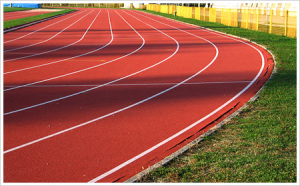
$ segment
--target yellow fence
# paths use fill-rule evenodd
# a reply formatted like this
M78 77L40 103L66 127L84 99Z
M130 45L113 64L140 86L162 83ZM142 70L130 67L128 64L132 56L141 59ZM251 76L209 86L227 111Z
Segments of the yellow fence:
M172 5L167 5L147 4L147 10L150 10L163 13L171 14L187 18L191 18L199 20L220 23L229 26L238 27L281 35L292 37L297 37L297 12L293 11L284 10L252 8L233 9L225 8L216 8L194 7L188 7Z

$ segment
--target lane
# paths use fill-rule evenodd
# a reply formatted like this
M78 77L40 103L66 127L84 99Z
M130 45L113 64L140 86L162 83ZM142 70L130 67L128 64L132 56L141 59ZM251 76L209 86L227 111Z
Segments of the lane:
M126 99L122 98L120 99L125 100L127 100L134 103L135 100L140 98L136 95L132 94L126 94ZM171 64L176 62L180 64L181 63L184 56L184 52L182 53L181 53L180 57L176 58L178 59L173 61L172 62ZM102 104L99 104L100 103L104 104L102 103L106 100L114 100L112 99L105 99L105 96L104 99L100 100L99 100L98 106ZM166 73L175 73L177 71L178 73L178 69L174 70L169 70L171 71ZM163 71L167 71L165 70L169 68L169 65L166 65L163 69ZM143 94L139 96L145 97L145 92L143 90ZM147 94L153 95L153 92L148 92ZM116 94L113 94L114 97L119 96L119 92L116 96ZM155 74L158 72L152 72L150 74ZM101 93L99 92L98 92L94 94L98 95ZM153 89L154 93L158 91ZM95 97L90 94L89 97ZM101 92L104 92L104 93L106 92L102 90ZM86 101L87 99L88 98L83 99ZM96 112L97 115L99 111L98 109L98 112ZM92 99L91 101L96 101ZM114 106L114 105L109 104L109 105ZM111 95L112 94L108 94L106 95ZM108 110L107 108L104 110ZM130 101L130 96L131 98L131 100ZM91 114L90 112L87 113ZM135 20L134 20L135 22L137 21ZM188 49L184 50L187 51L187 50ZM127 105L126 102L125 105ZM177 60L180 59L182 60ZM86 104L89 105L91 104ZM149 32L148 30L147 32ZM174 65L176 65L175 63ZM135 90L134 92L136 92ZM105 95L107 94L103 94ZM73 100L72 102L74 102ZM80 119L79 117L78 119Z
M66 15L62 16L42 22L38 24L32 25L30 27L26 27L18 30L18 32L16 32L10 33L12 32L5 33L5 35L3 39L3 43L5 43L5 44L4 48L9 46L11 45L7 43L15 42L12 44L17 45L21 40L19 39L27 39L27 37L37 34L39 34L44 31L44 29L50 28L51 29L54 27L60 26L56 24L62 23L73 17L83 13L87 11L82 9L73 12ZM29 42L30 40L26 41ZM42 33L41 36L42 38Z
M14 97L12 100L16 100ZM29 99L25 99L26 100L31 100ZM24 96L23 98L24 100ZM115 74L114 73L114 75L115 75ZM72 78L72 77L71 76L71 78ZM41 93L41 95L42 95L42 94ZM15 94L15 96L16 96L16 95ZM19 98L20 98L20 97L19 96Z
M13 74L11 73L20 72L33 69L38 73L39 72L44 72L43 69L34 69L35 68L42 67L53 64L70 60L75 58L79 61L85 58L77 58L80 57L99 50L110 44L112 37L110 26L108 23L102 25L98 23L107 21L108 17L104 11L101 15L99 11L94 13L89 21L85 24L81 25L83 27L79 29L78 28L72 29L64 35L59 38L53 40L50 44L57 43L61 41L68 40L69 37L72 37L73 34L80 33L78 40L70 44L66 45L61 45L61 47L57 49L46 52L43 52L47 55L38 56L34 56L27 59L22 59L18 60L17 70L12 68L16 68L16 64L10 63L5 64L6 69L13 69L4 73L5 75L10 74L12 75L6 79L20 75L20 73ZM95 35L100 35L96 38L95 40ZM43 46L47 49L47 44ZM87 46L88 49L83 49ZM99 29L100 31L94 31ZM43 61L39 60L43 58ZM39 65L35 66L35 63ZM33 73L30 70L29 73ZM48 67L45 68L48 70Z
M159 161L185 145L200 135L219 122L219 118L224 118L239 108L253 96L269 77L273 66L273 61L270 54L260 47L242 41L248 48L242 48L235 42L236 48L229 53L235 57L228 58L226 47L222 46L221 42L215 43L220 52L218 58L214 64L205 71L188 82L195 82L201 80L204 73L209 73L204 77L207 81L209 76L213 80L217 75L224 80L232 78L253 78L250 83L228 85L222 84L214 86L206 86L198 87L201 91L197 92L194 88L190 87L184 91L182 90L168 96L164 99L170 99L177 103L168 105L169 111L172 116L166 122L166 113L161 111L160 106L157 102L154 108L158 110L155 119L160 118L160 121L154 120L150 123L170 124L168 127L172 126L172 129L151 130L151 139L155 139L155 130L158 135L163 135L164 132L173 130L174 124L181 123L180 127L186 126L188 121L189 125L172 136L144 151L130 159L100 175L90 182L110 182L111 180L124 181L134 175L128 175L127 172L139 172ZM244 62L240 65L248 66L248 71L242 71L238 73L231 69L225 67L230 64L233 69L241 68L237 63L246 57L252 58L251 65ZM230 38L234 41L241 41L240 39ZM247 55L243 54L243 50L248 51ZM175 98L183 98L179 101ZM191 122L187 119L195 119ZM143 144L140 140L137 144ZM259 65L259 69L254 65ZM192 117L194 113L197 117ZM164 116L162 119L158 116ZM256 70L256 74L252 73ZM221 68L216 68L216 65ZM149 114L148 109L146 114ZM228 38L228 36L221 36ZM208 111L211 113L204 113ZM183 86L178 88L183 88Z
M83 15L80 14L84 12L85 11L79 12L80 17L75 18L76 20L77 21L72 21L71 23L61 30L56 33L50 37L48 38L43 39L45 40L40 40L40 37L39 39L40 41L30 44L24 43L24 45L23 46L15 47L11 47L10 49L4 50L4 53L7 52L15 51L18 50L34 46L41 44L53 39L54 38L58 35L60 34L78 22L92 12L93 10ZM31 50L40 49L40 47L35 47L37 48L31 48L30 52L28 53L30 53L34 52ZM26 51L25 51L21 50L23 51L17 51L19 52L26 53ZM16 59L17 58L13 58L9 60ZM21 44L20 40L18 43L19 44ZM48 34L44 34L42 35L46 35ZM10 53L6 53L8 54Z
M189 141L184 139L193 139L194 134L200 134L206 130L208 125L229 109L249 99L254 93L245 91L245 95L240 95L238 100L227 102L251 85L249 81L256 77L262 67L262 61L267 61L268 56L261 56L260 52L245 43L233 42L209 33L180 27L182 30L139 16L137 19L131 15L136 16L132 11L122 11L117 11L131 24L135 27L140 27L140 32L146 41L144 49L127 58L126 65L122 63L106 72L88 71L91 76L99 75L99 79L107 74L114 77L110 72L116 72L125 68L130 70L135 69L136 65L153 63L157 56L163 57L170 51L156 54L156 49L162 46L174 47L169 40L155 39L153 30L148 28L145 24L153 25L180 43L180 48L176 55L159 65L132 77L121 80L118 84L136 84L167 83L158 85L144 86L113 86L105 87L68 99L58 102L59 106L47 105L45 110L41 107L7 116L5 118L5 136L13 136L10 140L16 138L20 141L27 141L22 139L32 135L36 138L34 131L46 134L45 130L52 130L49 134L62 126L91 122L84 126L5 154L5 171L8 175L5 180L37 181L82 182L100 182L124 181L150 165L160 160ZM219 75L222 80L248 81L247 82L225 83L213 84L193 84L193 82L202 82L210 80L217 80ZM131 109L100 118L104 115L126 106ZM5 142L5 149L20 143L14 140ZM81 77L73 77L69 80L75 81L86 78L92 80L81 74ZM241 60L245 55L252 59L243 63ZM204 37L214 40L215 47L211 44ZM228 46L236 51L230 56ZM64 90L78 89L78 86L71 86ZM21 154L28 158L23 161L18 158ZM23 130L26 126L31 128L31 132ZM245 68L245 71L238 72L237 68ZM146 49L148 39L153 39ZM57 93L52 87L48 87L48 91L52 90ZM183 135L179 132L183 130L187 130ZM25 89L41 89L41 87L30 88ZM64 81L60 81L61 84L69 84ZM97 79L88 83L96 83ZM161 143L167 139L168 143ZM207 72L206 77L201 75ZM211 112L216 112L208 117ZM176 83L175 86L168 83ZM40 125L44 125L42 131ZM221 108L225 103L226 107ZM195 123L192 127L186 128ZM14 171L14 175L10 174Z
M13 61L15 63L22 64L26 62L29 63L28 60L32 59L34 60L33 56L37 58L41 55L48 57L56 54L52 51L57 51L57 49L64 49L63 47L67 45L71 46L84 39L84 34L87 28L88 29L92 22L101 11L97 11L91 10L86 13L79 15L68 20L70 22L65 22L66 25L60 24L61 28L58 29L56 28L51 29L43 34L48 37L41 40L36 33L34 36L32 36L36 38L30 38L26 37L26 39L22 39L23 43L21 47L17 47L23 50L14 50L18 48L9 49L14 51L5 52L4 63L6 65L12 65ZM28 39L35 42L30 45L26 42ZM62 43L58 42L62 40ZM48 33L51 37L47 36L48 35ZM77 24L75 23L80 22ZM45 55L48 54L48 56Z
M249 44L249 42L236 38L229 37L225 35L209 31L193 26L161 17L150 14L145 13L138 11L132 11L137 15L141 16L146 19L147 19L152 23L158 23L167 25L171 28L178 29L185 33L190 35L197 36L207 39L214 43L220 50L220 58L224 59L224 61L234 61L234 63L222 63L226 65L216 65L213 67L213 71L206 71L201 75L200 79L193 79L192 82L207 81L217 82L220 81L247 81L251 80L256 76L257 72L260 68L260 61L253 61L253 58L258 57L259 59L260 54L254 51L249 53L248 50L252 50L250 46L244 43L245 42ZM265 55L270 56L262 47L258 47L261 52ZM235 56L239 56L241 60L235 60L238 58Z
M82 62L78 61L76 66L71 66L70 70L79 69L79 77L81 78L80 74L84 73L84 70L89 70L94 68L92 67L102 67L102 65L109 64L126 57L140 50L143 46L142 40L138 34L133 31L132 28L128 28L128 26L124 21L123 24L115 22L113 24L114 27L117 26L123 29L131 29L126 32L128 38L123 38L118 36L120 32L116 32L116 38L111 47L99 54L98 55L100 56L105 54L106 60L113 59L109 61L103 60L85 61L83 60ZM120 71L119 73L112 73L107 77L101 77L101 73L96 73L100 76L97 81L100 82L107 83L108 80L111 81L115 80L115 76L120 74L124 76L124 72L126 73L126 71ZM11 94L6 94L8 100L21 101L24 97L20 99L19 95L21 94L27 96L26 89L18 92L13 91ZM31 100L35 103L40 103L42 99L49 98L44 96L38 92L38 93L31 96L32 97L28 97L24 100ZM120 54L114 54L115 49L114 47L120 48L120 45L123 45L124 42L129 44L133 42L137 43L129 47L125 47L128 49L124 50L117 52ZM96 80L94 74L93 76L88 72L84 74L88 77L85 77L89 79ZM101 71L106 72L107 70L113 72L114 69L116 69L116 66L112 66ZM65 78L72 83L74 76ZM61 98L61 95L55 94L56 98ZM62 65L60 69L65 70L65 66ZM42 74L49 72L47 68ZM89 67L94 63L94 64L98 63L96 66ZM32 94L32 90L29 90L29 96ZM71 71L72 73L66 75L72 75L75 73ZM88 69L82 68L88 66ZM61 79L57 81L66 81ZM112 55L108 55L106 54L112 53ZM53 76L52 72L49 76ZM37 95L42 95L40 96L34 97ZM55 67L55 71L56 69L59 67ZM17 105L21 105L19 102ZM40 99L35 99L39 97ZM123 26L127 25L127 27ZM63 74L61 77L65 75ZM99 61L101 62L100 65ZM88 80L86 81L92 81Z
M111 80L115 80L118 76L123 77L131 72L135 73L139 70L150 67L165 59L175 52L176 48L176 43L171 39L156 30L152 30L152 32L146 31L148 32L141 33L142 36L147 38L147 44L141 50L137 51L136 55L132 55L119 61L113 65L108 65L106 69L96 69L93 71L85 74L85 76L79 74L77 77L82 79L87 78L91 77L86 75L92 74L92 76L99 76L96 78L98 82ZM100 112L104 113L108 113L121 106L117 104L107 105L107 107L100 108L101 105L105 105L112 101L106 97L99 99L96 103L90 95L99 94L103 91L104 95L106 94L106 91L101 89L96 92L75 96L74 98L70 98L62 102L54 103L33 109L33 111L29 111L31 110L15 114L22 114L16 117L20 118L24 118L22 120L27 120L25 118L32 117L32 114L27 114L31 112L42 111L41 113L47 112L48 113L54 113L58 114L62 111L58 111L61 107L62 103L68 103L64 105L69 108L68 102L69 103L72 102L80 104L84 104L79 108L83 107L87 107L88 111L83 111L89 115L94 112L97 116ZM140 55L147 51L152 47L152 43L159 42L157 41L162 41L173 45L171 52L167 51L165 54L156 56L158 61L153 62L152 58L144 59L144 55ZM66 94L75 90L82 90L82 87L76 87L69 89L58 87L56 88L46 89L38 91L31 89L28 94L33 94L33 98L41 94L40 99L46 97L48 98L52 91L49 94L49 90L54 90L55 94L52 95L57 97L57 93L61 94L62 92L66 93ZM18 96L14 96L13 99L7 99L5 96L5 99L10 101L11 104L7 104L8 107L13 105L17 106L23 102L28 101L28 100L32 101L32 99L25 98L21 99L18 99ZM76 120L74 120L72 114L70 118L65 121L70 121L68 125L62 127L72 126L75 121L76 124ZM90 104L91 102L95 102L94 105L99 103L99 110L95 110ZM159 51L160 48L156 49L151 49L153 51L147 55L150 55ZM145 26L141 23L134 25L139 29ZM38 127L48 127L48 121L41 126L39 124ZM80 108L78 111L78 107L73 107L75 112L82 112ZM15 137L10 140L14 140L20 143L17 139L18 133ZM11 119L15 121L16 116L14 113ZM86 118L77 118L82 121L86 120ZM18 129L10 129L9 131L15 131ZM155 37L150 37L154 39L152 41L149 36L157 36ZM23 92L19 94L27 96ZM59 103L59 108L55 108ZM36 116L41 116L38 112ZM10 146L14 143L9 142ZM141 62L142 58L144 60L142 64ZM15 125L6 125L12 127ZM75 101L78 99L83 101ZM126 105L126 103L122 103L122 105ZM45 119L50 122L52 120ZM113 15L118 17L118 14ZM120 25L119 21L117 22L119 26ZM73 79L77 79L74 76ZM90 116L91 119L94 116ZM58 128L59 131L62 128ZM24 129L20 129L21 132ZM18 104L13 104L18 102ZM38 133L37 135L42 135Z
M95 53L102 48L101 44L99 49L99 42L99 41L108 40L112 37L111 36L107 36L107 34L111 34L110 29L104 28L99 29L91 28L89 32L87 34L85 41L85 43L81 43L77 45L72 48L63 50L58 53L54 53L58 55L54 55L56 56L62 54L61 56L65 56L67 52L69 52L76 56L74 56L56 61L54 61L47 63L47 62L40 65L37 67L45 67L44 66L67 61L70 62L84 61L85 60L88 62L84 64L92 64L90 63L96 64L100 62L107 61L106 56L110 57L110 53L107 50L103 52L104 59L97 60L89 59L90 56L84 56L90 54L94 55L98 55L100 53ZM136 46L132 45L132 46L125 48L124 46L124 50L120 51L120 56L123 54L130 53L126 51L128 51L133 48L137 48ZM73 52L75 49L78 50L84 49L86 50L90 50L86 53L78 54ZM36 72L41 72L43 69L38 68ZM117 41L112 43L113 44L120 42L117 37ZM98 29L101 30L98 32L94 32ZM32 59L34 58L27 59L31 61L34 60ZM121 44L120 48L121 50L123 46ZM95 42L95 35L97 36L96 39L97 39ZM20 62L24 63L25 59ZM9 65L14 66L14 63ZM98 48L94 48L92 51L93 47L98 47ZM43 68L48 70L47 66L46 68ZM32 74L32 71L28 72ZM136 36L133 36L133 40L134 38ZM55 67L57 66L53 67L51 68L57 68ZM40 62L40 60L38 61L36 62ZM137 38L139 38L138 35ZM32 69L31 66L30 69ZM76 60L71 60L74 59ZM8 73L10 72L5 72Z
M9 60L7 61L21 60L28 59L35 60L31 57L36 57L37 55L40 59L42 57L39 55L44 55L50 53L50 55L55 55L55 53L52 53L63 49L67 50L65 49L79 43L79 45L83 45L82 41L86 41L84 39L87 33L99 15L101 11L99 11L93 18L91 23L88 26L87 24L87 29L82 33L81 38L69 44L70 43L68 43L57 48L57 46L56 45L54 49L49 50L48 46L47 48L48 43L47 44L47 45L43 47L48 49L46 49L46 51L29 55ZM86 55L86 54L91 53L92 53L90 50L89 52L81 54L71 54L70 57L64 58L63 59L50 62L48 62L38 65L32 65L32 66L19 69L8 71L5 72L4 75L14 73L32 69L60 62ZM110 44L111 40L110 42L105 44L103 43L104 47ZM63 39L67 41L68 37L64 37L62 36ZM9 67L13 66L13 64L12 64L8 64L10 65L5 65ZM56 38L59 40L57 41L53 41L54 43L59 41L60 38ZM81 18L75 22L73 23L75 23L81 19ZM93 51L95 51L99 50L97 47L97 49ZM29 49L30 51L33 49ZM64 51L67 52L69 51Z

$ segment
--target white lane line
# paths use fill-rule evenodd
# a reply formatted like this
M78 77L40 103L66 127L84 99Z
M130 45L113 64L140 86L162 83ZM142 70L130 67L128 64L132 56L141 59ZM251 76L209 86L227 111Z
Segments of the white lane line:
M3 51L6 52L18 50L26 48L40 44L48 41L51 40L61 33L63 32L70 27L88 15L94 11L93 9L92 11L88 13L68 26L51 37L47 39L33 44L20 47L12 49L7 50ZM11 61L19 59L21 59L34 56L36 55L30 55L25 57L19 58L15 58L11 60L4 60L4 62ZM39 55L43 54L45 53L39 53ZM53 50L52 51L56 51L57 50ZM51 51L51 50L50 49L49 53Z
M258 73L254 79L241 91L225 103L209 114L195 122L190 125L189 126L170 137L161 142L145 151L132 158L125 162L121 164L101 175L88 182L90 183L94 183L117 171L131 163L140 158L144 156L154 150L167 143L168 142L184 133L197 125L213 115L222 109L237 98L252 86L253 84L258 78L261 74L263 70L265 63L264 58L261 52L255 47L245 42L241 41L239 42L241 42L248 45L254 49L260 54L262 62L261 67Z
M61 134L75 129L94 122L101 119L108 117L112 115L123 111L133 107L149 100L161 94L170 90L172 90L170 88L166 90L159 93L155 95L138 102L126 107L113 112L105 115L86 122L67 129L61 131L44 137L13 148L7 150L2 153L5 154L14 151L21 148L28 146L33 144L50 138ZM175 41L177 45L177 49L176 50L173 54L161 61L157 63L142 70L125 77L121 78L123 79L134 75L154 67L160 64L174 56L178 51L179 49L179 44L175 39L154 27L153 26L143 22L144 23L170 38ZM137 33L144 41L144 45L145 41L143 37L123 18L116 10L115 12ZM105 86L105 84L88 90L89 91L102 86ZM83 92L78 92L80 93L85 92L87 91L81 91ZM142 22L142 21L137 18L136 19L138 20ZM174 89L175 87L176 86L180 86L175 84ZM115 80L114 82L118 81L119 80ZM134 53L133 51L131 54ZM73 96L74 94L70 95ZM77 92L76 95L78 94Z
M57 101L71 97L96 89L113 83L121 80L139 73L146 70L150 68L150 67L149 67L142 70L124 77L109 82L92 88L82 91L66 96L56 99L34 105L20 109L5 113L3 114L6 115L7 115L22 111L37 107L43 105ZM137 49L132 52L120 57L110 61L88 68L81 70L82 71L86 70L107 64L113 62L131 55L138 51L144 46L145 42L144 38L124 19L121 15L119 15L134 31L142 40L143 42L141 46ZM109 16L109 21L112 38L113 40L113 35L111 25L110 18ZM151 68L163 62L163 61L160 62L152 66L151 67ZM80 72L81 71L76 71L76 73ZM109 15L109 10L108 12L108 17ZM8 90L7 88L6 90Z
M106 62L98 65L83 69L69 73L62 75L50 78L35 82L18 86L11 88L2 90L4 91L8 91L16 89L23 87L25 87L40 83L56 79L70 75L78 73L84 71L101 66L110 62ZM110 26L111 40L105 45L91 52L90 53L101 50L102 49L109 45L110 45L114 38L113 35L111 27L111 23ZM89 27L86 31L86 33L81 37L84 37L87 32L98 16L101 10L100 10L92 22ZM85 53L85 55L87 54L89 53ZM42 65L46 65L48 64L44 64ZM77 56L73 57L74 58ZM110 21L109 22L110 24Z
M220 34L220 33L208 30L205 28L203 28L199 26L188 23L182 22L172 19L160 16L157 16L158 18L178 24L188 26L196 29L199 30L211 33L211 34L218 35L222 37L229 38L229 39L244 43L246 43L241 40L243 39L240 39L240 40L230 36L224 34ZM132 11L137 14L148 18L150 19L152 18L148 17L144 15L141 14L146 14L150 16L153 16L153 14L142 12L144 13L140 14L141 12L136 10ZM157 22L161 22L156 20L154 20L156 19L151 19L153 20ZM138 12L140 13L137 13Z
M63 21L75 16L80 14L88 10L83 10L85 11L80 11L76 14L75 14L63 19L51 24L46 26L34 31L27 34L21 36L17 38L3 42L4 43L8 43L13 41L18 40L22 38L32 34L39 31L51 26L52 26Z
M174 85L178 83L144 83L136 84L134 83L122 84L114 83L116 84L111 84L106 86L159 86L170 85ZM222 81L216 82L210 81L212 82L201 82L187 83L183 83L183 85L195 85L212 84L236 84L245 83L249 83L252 81ZM99 84L87 85L62 85L56 84L58 85L34 85L26 87L28 88L36 88L53 87L94 87L99 86ZM4 87L15 87L19 85L17 85L4 85Z
M203 38L201 37L196 35L181 29L174 26L170 25L167 24L156 20L146 16L138 13L134 11L131 11L136 14L147 18L160 23L173 28L181 31L193 36L199 38Z
M32 57L48 53L55 51L62 50L60 49L66 48L75 44L81 41L85 36L88 31L94 22L96 20L94 19L85 32L80 39L68 45L66 45L62 47L58 48L43 52L25 56L17 58L15 58L2 61L5 62L13 61L17 60ZM5 73L3 74L8 74L12 73L26 70L36 68L42 66L49 65L47 64L52 64L52 62L49 63L48 63L40 65L30 67L17 70L11 71ZM60 32L55 35L51 38L49 40L55 37L63 31L73 25L69 25L69 26ZM79 21L83 18L89 14L93 12L92 10L91 12L82 17L75 22L72 23L74 24ZM101 11L101 9L95 17L96 18ZM45 42L46 41L42 41L41 43Z
M4 73L4 75L7 74L22 71L31 69L35 68L49 65L65 61L72 59L73 59L90 54L100 50L108 46L113 40L113 36L110 41L105 45L101 47L91 51L82 54L67 58L61 60L55 61L49 63L45 63L40 65L29 67L17 70L11 71ZM54 79L56 79L64 76L59 76L52 78L36 82L17 87L15 88L19 88L34 84L35 84L47 81ZM99 12L84 34L81 39L83 39L91 26L94 22L101 10ZM69 47L67 46L69 45L65 46L63 47ZM76 43L75 41L74 45ZM69 76L71 74L70 72ZM111 33L112 35L112 30ZM76 73L75 71L74 73ZM4 91L6 91L5 89Z

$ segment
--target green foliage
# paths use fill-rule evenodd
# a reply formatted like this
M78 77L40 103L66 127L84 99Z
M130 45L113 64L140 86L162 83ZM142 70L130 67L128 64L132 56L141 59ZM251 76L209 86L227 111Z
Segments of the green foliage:
M76 11L72 9L66 9L68 10L57 11L59 12L54 12L43 14L33 16L17 19L5 21L3 23L3 28L5 29L17 26L28 23L42 19L58 15L73 11Z

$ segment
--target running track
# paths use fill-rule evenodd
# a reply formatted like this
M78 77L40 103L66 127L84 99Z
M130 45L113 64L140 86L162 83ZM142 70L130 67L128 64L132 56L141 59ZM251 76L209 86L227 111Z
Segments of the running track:
M246 41L164 18L133 10L93 9L80 9L80 11L15 31L4 35L4 147L3 155L4 167L4 182L123 182L189 143L243 105L259 90L269 77L273 68L273 60L270 54L260 47Z

